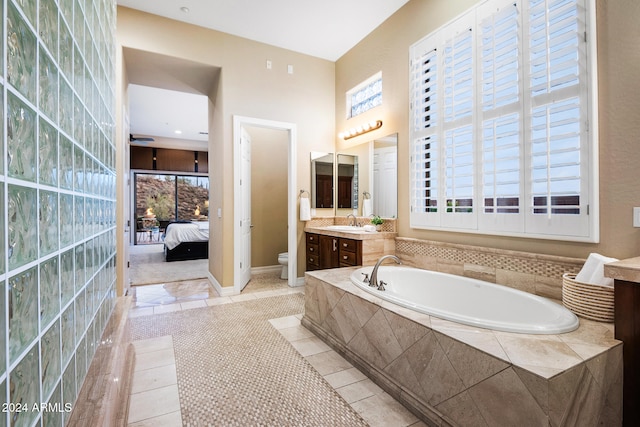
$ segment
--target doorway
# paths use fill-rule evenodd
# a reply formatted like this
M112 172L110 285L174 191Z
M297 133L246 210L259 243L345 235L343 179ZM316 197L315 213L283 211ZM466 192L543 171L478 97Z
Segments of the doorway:
M288 267L288 287L296 286L297 272L297 234L296 205L297 199L296 186L297 178L295 161L296 157L296 124L247 117L239 116L234 116L233 138L234 142L234 236L237 243L234 247L234 293L239 293L243 287L243 271L247 266L241 264L240 260L244 259L243 254L250 253L250 249L246 247L248 239L240 239L247 227L251 228L251 224L243 223L242 214L245 208L243 204L247 198L245 193L251 191L250 186L242 185L242 177L246 171L242 170L241 139L244 127L262 127L275 130L287 131L288 142L287 217L287 224L288 228L287 237L287 248L289 256Z

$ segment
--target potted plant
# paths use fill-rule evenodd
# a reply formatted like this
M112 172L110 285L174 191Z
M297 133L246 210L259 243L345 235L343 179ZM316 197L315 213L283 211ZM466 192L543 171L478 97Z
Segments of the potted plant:
M371 224L375 225L376 229L377 230L379 231L381 227L381 226L384 222L384 221L380 216L376 215L374 215L371 220Z

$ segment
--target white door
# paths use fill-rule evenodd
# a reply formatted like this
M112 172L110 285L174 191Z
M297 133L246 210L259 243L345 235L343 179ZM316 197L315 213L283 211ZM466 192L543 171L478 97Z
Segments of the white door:
M251 138L244 128L241 129L240 150L240 193L241 205L240 209L241 215L240 224L241 244L240 259L238 260L240 264L240 291L244 288L251 278L251 231L252 227L251 212Z

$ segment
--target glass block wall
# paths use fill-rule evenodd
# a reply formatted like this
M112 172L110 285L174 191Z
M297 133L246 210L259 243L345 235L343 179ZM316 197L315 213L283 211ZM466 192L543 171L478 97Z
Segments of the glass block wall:
M7 0L1 3L5 38L0 46L2 129L0 177L0 280L4 284L0 297L0 399L4 404L0 413L0 426L60 426L68 419L115 302L115 192L114 99L115 69L114 64L115 2L108 0Z

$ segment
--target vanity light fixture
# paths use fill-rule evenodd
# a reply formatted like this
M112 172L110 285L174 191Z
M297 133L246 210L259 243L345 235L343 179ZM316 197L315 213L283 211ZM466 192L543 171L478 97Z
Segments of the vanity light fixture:
M382 125L382 120L376 120L367 123L363 125L348 130L340 133L338 136L343 139L346 140L380 128Z

